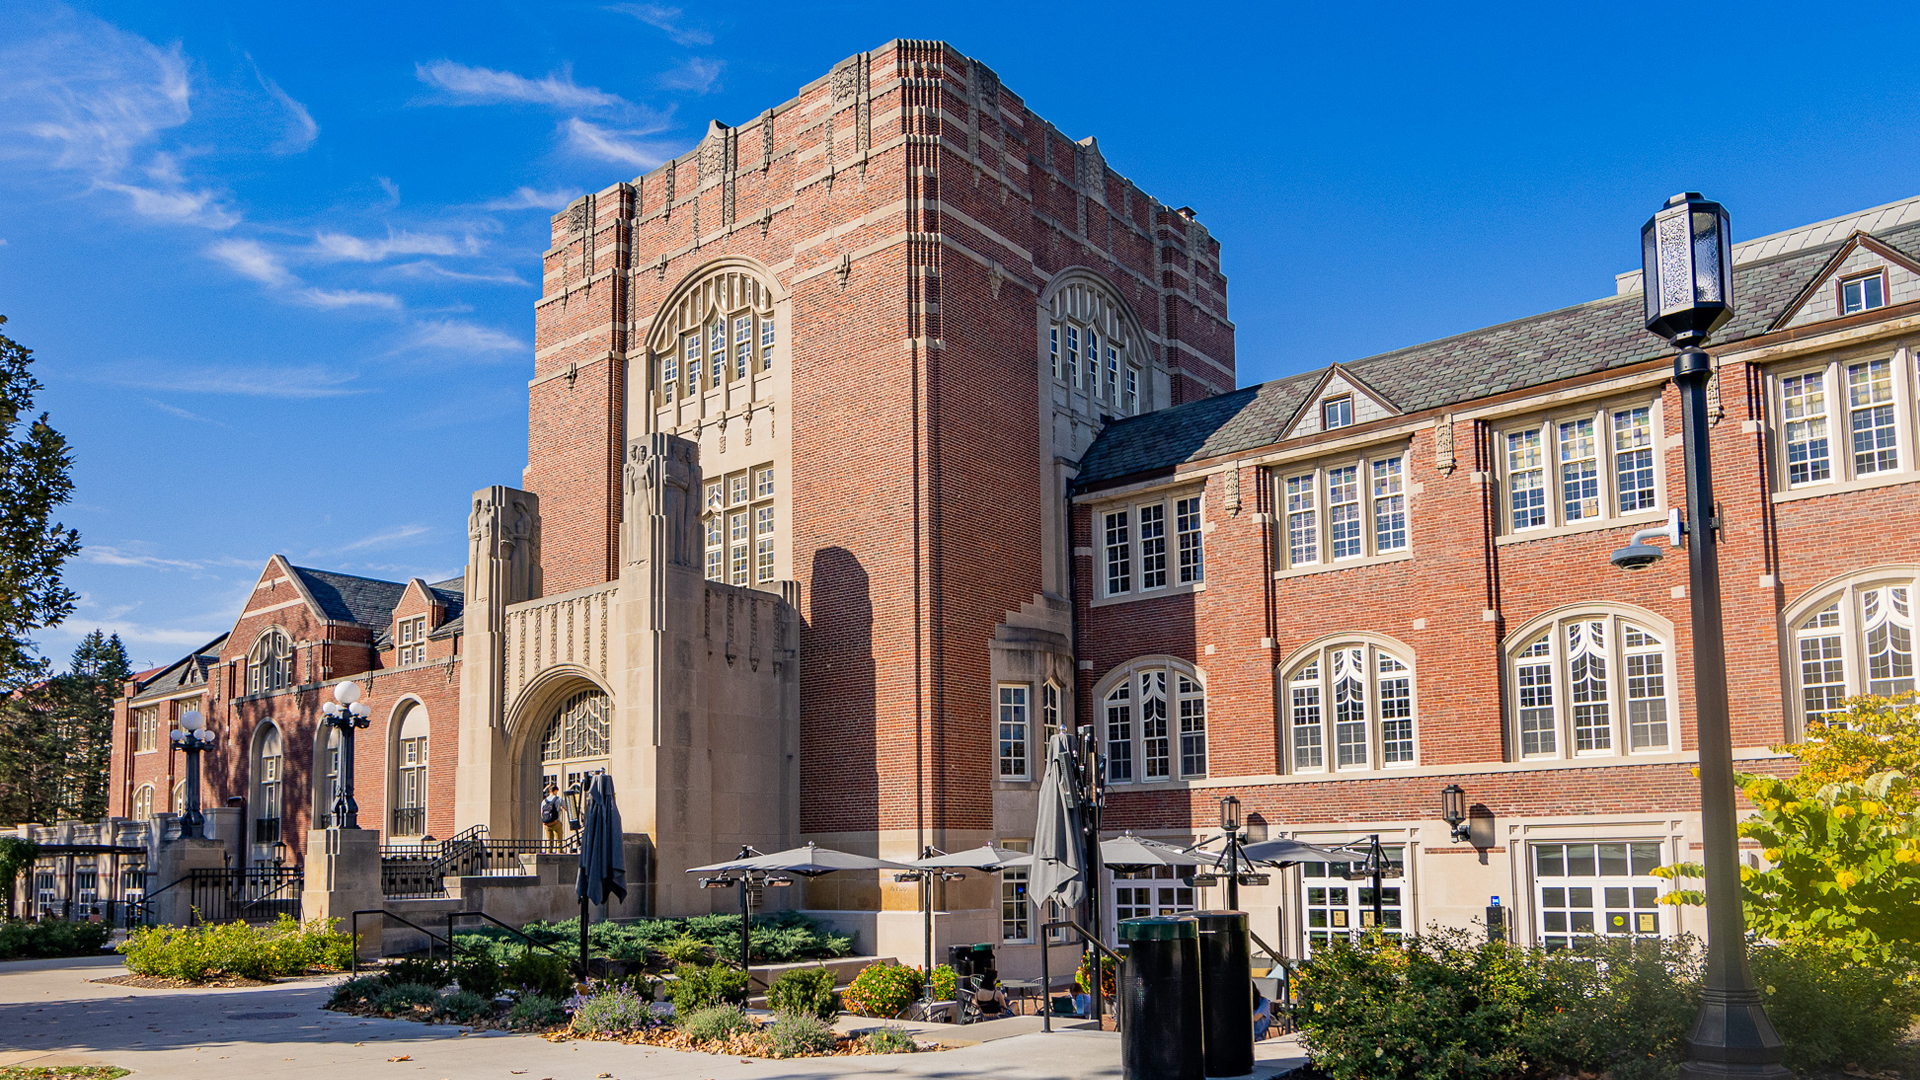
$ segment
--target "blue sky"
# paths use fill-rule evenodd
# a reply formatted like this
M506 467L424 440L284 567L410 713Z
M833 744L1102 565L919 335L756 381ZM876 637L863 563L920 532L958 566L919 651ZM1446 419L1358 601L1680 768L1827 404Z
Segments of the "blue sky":
M1073 138L1097 134L1110 164L1171 205L1192 205L1223 245L1243 384L1607 295L1615 273L1635 267L1638 223L1672 191L1697 188L1730 205L1737 236L1755 236L1920 193L1920 101L1888 43L1914 40L1920 16L1901 4L1853 14L1788 6L1521 5L1021 5L958 5L527 3L269 5L213 3L5 3L0 17L0 306L8 334L37 350L44 405L75 444L77 495L63 515L88 545L69 576L85 598L72 620L40 638L55 658L96 625L122 635L137 662L163 663L229 625L266 556L385 578L453 576L464 562L464 496L482 484L515 482L523 465L532 317L549 215L578 193L629 178L690 147L711 118L743 123L855 51L897 37L944 38L997 69L1006 85Z

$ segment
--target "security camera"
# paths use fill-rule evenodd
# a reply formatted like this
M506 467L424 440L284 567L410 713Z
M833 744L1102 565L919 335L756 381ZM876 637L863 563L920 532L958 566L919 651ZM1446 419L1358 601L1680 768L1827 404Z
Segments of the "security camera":
M1680 520L1679 510L1670 510L1667 525L1657 528L1640 530L1634 533L1629 545L1613 552L1609 559L1616 568L1629 571L1643 570L1653 565L1663 556L1661 550L1646 541L1667 538L1669 547L1680 547L1685 530Z

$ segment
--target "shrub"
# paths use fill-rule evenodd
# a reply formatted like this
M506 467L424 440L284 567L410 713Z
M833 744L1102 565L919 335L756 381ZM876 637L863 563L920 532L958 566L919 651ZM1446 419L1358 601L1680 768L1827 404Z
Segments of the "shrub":
M438 989L451 985L454 981L450 964L433 958L419 957L407 957L392 961L382 971L383 977L391 984L411 983L425 985Z
M470 993L491 1000L498 996L504 984L502 968L488 954L464 955L452 966L452 977L462 992Z
M1117 964L1112 958L1100 953L1102 990L1103 998L1113 998L1117 992ZM1080 993L1091 993L1091 982L1092 968L1088 954L1083 952L1075 973L1075 986Z
M679 1029L696 1041L710 1041L723 1040L731 1035L750 1031L753 1026L742 1009L732 1005L719 1005L699 1009L687 1014L676 1023Z
M919 1045L909 1032L899 1027L887 1025L870 1032L864 1037L863 1041L869 1053L880 1054L913 1053L919 1051Z
M708 944L700 939L689 934L684 934L665 943L662 951L667 959L678 965L690 964L705 965L713 963L715 959L715 950Z
M504 983L510 991L520 997L535 996L558 1000L570 996L574 989L573 978L565 962L559 957L547 952L530 949L525 950L506 965L502 975Z
M1768 1014L1785 1043L1787 1064L1798 1073L1859 1067L1875 1070L1894 1063L1902 1035L1920 1013L1920 994L1911 971L1857 962L1844 946L1804 941L1755 948L1750 955L1754 976L1764 995Z
M777 1013L814 1016L831 1020L840 1010L839 996L835 991L835 977L832 971L824 967L789 970L777 977L768 988L767 999L768 1006Z
M703 967L692 964L685 964L675 969L676 980L669 986L668 995L674 1006L676 1016L684 1016L720 1005L744 1005L747 998L749 973L720 964Z
M665 952L669 943L685 937L724 957L738 956L740 919L733 915L713 914L692 917L592 923L589 928L589 949L595 955L644 963ZM756 960L783 962L840 957L852 953L851 938L827 931L820 922L802 913L789 911L756 918L753 923L752 954ZM524 944L509 931L490 928L457 935L456 941L463 949L489 952L498 963L506 963ZM534 922L521 927L521 932L543 944L565 947L578 941L578 922L570 920L554 923ZM699 962L698 958L683 954L673 962Z
M788 1013L778 1016L769 1028L768 1035L772 1056L779 1058L813 1056L831 1053L837 1042L837 1035L825 1020L816 1015Z
M472 992L461 990L442 998L437 1005L436 1016L459 1024L472 1024L491 1019L494 1011L493 999Z
M957 978L954 970L950 965L942 964L934 967L931 975L933 999L937 1001L954 1001Z
M574 1031L593 1034L616 1033L652 1026L655 1020L650 1002L628 988L618 987L596 993L588 997L575 1009L571 1025Z
M0 960L98 955L111 938L113 928L105 923L51 921L33 922L6 920L0 922Z
M1683 1040L1698 1014L1700 955L1693 938L1674 939L1602 939L1576 953L1534 954L1539 982L1529 995L1529 1007L1521 1021L1519 1043L1531 1061L1552 1063L1560 1072L1608 1073L1612 1080L1649 1080L1666 1075L1687 1053Z
M125 955L128 969L137 974L199 982L216 973L237 977L264 980L303 973L310 967L341 968L351 962L351 939L332 931L331 921L316 920L303 925L284 915L274 926L254 927L242 922L191 927L145 927L136 929L118 949Z
M439 1001L438 989L424 984L408 983L393 983L380 990L371 1002L372 1008L379 1013L390 1016L403 1015L418 1012L430 1014Z
M362 1007L368 1006L389 985L380 975L367 975L349 979L335 986L329 998L327 1007L335 1009Z
M538 1030L552 1027L565 1020L565 1012L560 1002L554 998L538 994L527 994L517 1000L507 1014L507 1025L517 1030Z
M844 1004L853 1011L865 1017L895 1018L917 999L923 990L923 977L919 969L895 964L874 963L866 967L856 976L843 996Z

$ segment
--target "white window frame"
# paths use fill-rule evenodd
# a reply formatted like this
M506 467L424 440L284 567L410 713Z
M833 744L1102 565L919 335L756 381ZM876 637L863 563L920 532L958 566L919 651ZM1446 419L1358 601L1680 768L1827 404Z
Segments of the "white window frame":
M1015 867L1000 871L1001 931L1003 944L1030 944L1035 940L1034 933L1037 912L1027 891L1031 873L1027 867ZM1024 839L1000 839L997 845L1010 851L1027 852L1031 850L1031 841ZM1008 934L1011 923L1024 928L1024 933ZM1019 914L1011 914L1017 908Z
M1300 864L1298 900L1303 951L1309 955L1317 948L1324 948L1339 938L1357 942L1361 934L1373 928L1372 878L1348 879L1343 875L1357 863L1304 863ZM1381 844L1388 862L1400 870L1400 876L1381 878L1381 930L1384 936L1401 937L1411 929L1408 916L1412 909L1412 881L1406 869L1409 844Z
M1667 889L1663 880L1645 872L1664 863L1668 843L1655 837L1605 840L1536 841L1526 844L1525 871L1530 881L1535 943L1551 951L1578 947L1584 941L1602 937L1659 938L1676 932L1677 913L1658 902ZM1557 864L1562 873L1544 874L1543 867ZM1602 873L1625 868L1626 873ZM1555 856L1542 862L1549 850ZM1587 873L1566 872L1583 868Z
M293 684L294 651L291 638L276 626L261 633L248 653L245 668L247 695L267 693L286 688ZM285 645L284 652L279 648Z
M1836 296L1836 310L1841 317L1880 309L1889 305L1889 274L1884 266L1871 271L1847 276L1838 281ZM1861 286L1861 307L1848 309L1847 289L1852 286ZM1865 283L1871 280L1877 281L1879 288L1879 303L1867 303Z
M1529 622L1503 642L1504 676L1508 681L1510 761L1578 760L1671 754L1680 749L1679 706L1673 628L1667 621L1643 610L1615 604L1570 605ZM1655 722L1651 703L1659 703L1659 722L1664 724L1664 742L1635 748L1636 702L1649 704L1639 711L1649 727ZM1597 727L1575 723L1599 704L1606 706L1606 746L1579 747L1580 729L1592 743ZM1600 643L1604 665L1604 702L1594 700L1591 676L1595 622L1601 626ZM1528 752L1526 735L1542 718L1551 721L1552 747ZM1539 676L1543 668L1551 679L1542 685ZM1657 656L1657 672L1646 660ZM1636 632L1642 644L1629 644ZM1576 687L1575 670L1584 676ZM1578 629L1578 648L1571 632ZM1545 638L1545 652L1537 651Z
M1280 675L1279 730L1285 772L1297 775L1348 775L1413 768L1419 764L1419 689L1413 651L1402 643L1377 635L1346 635L1318 640L1295 652L1278 670ZM1364 739L1362 760L1342 762L1342 730L1355 722L1342 719L1334 674L1350 671L1355 652L1359 654L1362 694L1360 715ZM1388 762L1387 723L1405 720L1406 757ZM1387 686L1404 682L1406 716L1389 715Z
M155 787L150 783L143 783L136 790L130 805L131 815L135 820L149 820L153 815L153 806L155 794Z
M161 707L156 705L139 706L134 709L135 745L135 753L145 753L157 751L159 742L159 718Z
M1094 508L1092 523L1099 542L1097 576L1102 601L1165 595L1205 589L1205 538L1208 528L1204 495L1198 488Z
M1107 910L1114 913L1107 932L1112 940L1119 922L1126 918L1173 915L1197 910L1198 896L1196 889L1182 880L1189 868L1160 866L1132 872L1116 870L1111 874L1107 891Z
M1029 781L1034 779L1032 737L1032 685L1025 683L1002 682L997 684L995 703L996 733L996 779L1002 781Z
M1664 417L1659 398L1633 397L1587 403L1506 421L1494 432L1492 446L1500 489L1498 538L1514 540L1560 531L1596 529L1654 520L1666 512ZM1621 483L1621 464L1651 459L1653 505L1623 508L1621 500L1626 492L1647 490L1638 486L1627 490ZM1582 498L1570 484L1566 466L1579 461L1592 461L1591 498ZM1515 495L1519 491L1537 492L1543 504L1538 522L1517 518ZM1530 437L1537 442L1537 461L1524 470L1518 468L1512 441ZM1630 429L1619 429L1617 417L1630 417L1636 410L1646 410L1645 442L1634 441ZM1516 487L1518 474L1537 474L1538 487ZM1579 442L1578 424L1590 424L1591 446Z
M1043 348L1047 357L1042 373L1050 373L1057 390L1065 394L1064 403L1076 411L1134 416L1147 407L1140 374L1147 367L1141 337L1114 289L1090 280L1071 280L1048 298Z
M1109 784L1133 786L1206 779L1212 766L1205 673L1186 661L1167 656L1140 657L1109 672L1095 688L1096 733L1106 758ZM1160 763L1164 771L1155 774L1154 764ZM1130 765L1130 773L1123 774L1122 764ZM1186 767L1197 762L1198 770Z
M1789 607L1783 618L1783 658L1790 685L1788 712L1802 737L1817 714L1808 698L1808 665L1818 663L1826 675L1837 665L1841 681L1813 684L1838 689L1832 712L1844 712L1844 698L1875 692L1878 682L1873 678L1870 635L1879 628L1900 628L1907 633L1909 665L1920 668L1920 611L1920 566L1878 567L1823 584ZM1893 604L1889 590L1905 589L1906 610L1903 616ZM1830 625L1817 627L1807 625L1830 608L1836 609ZM1873 618L1869 620L1866 602L1869 594L1878 594ZM1808 654L1809 647L1818 647L1818 653ZM1920 678L1920 671L1906 678Z
M1911 351L1903 347L1888 355L1873 353L1844 357L1817 364L1785 366L1769 374L1769 396L1776 461L1775 494L1829 490L1839 486L1864 486L1912 481L1916 470L1916 387L1915 359ZM1794 480L1792 453L1799 425L1809 422L1789 409L1788 383L1809 378L1815 378L1823 396L1827 457L1827 475ZM1859 467L1853 429L1854 414L1869 409L1886 409L1890 414L1895 445L1892 467L1862 471ZM1879 363L1887 364L1889 398L1856 406L1851 382L1855 368L1868 369Z
M1355 456L1301 462L1275 468L1272 473L1278 517L1276 532L1276 577L1337 569L1352 565L1411 557L1412 517L1410 499L1412 492L1410 447L1404 444ZM1358 535L1346 539L1348 553L1334 557L1335 529L1333 522L1336 491L1340 507L1353 507ZM1351 469L1351 484L1335 484L1336 477L1344 478Z
M399 620L397 662L400 667L426 662L427 617L423 615Z
M1355 423L1354 408L1354 394L1348 393L1322 399L1320 403L1322 430L1332 430L1351 426Z
M705 555L704 572L707 579L742 586L772 582L776 573L777 531L774 463L766 462L731 472L705 484L703 534Z

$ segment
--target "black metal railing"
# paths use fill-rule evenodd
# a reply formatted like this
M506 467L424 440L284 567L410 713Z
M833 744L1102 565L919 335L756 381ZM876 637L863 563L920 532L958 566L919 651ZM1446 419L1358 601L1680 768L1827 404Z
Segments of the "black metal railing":
M1051 931L1057 928L1071 931L1079 937L1080 941L1091 945L1104 957L1112 960L1117 968L1122 961L1121 956L1078 922L1071 919L1063 919L1045 923L1041 931ZM1043 1010L1043 1031L1052 1032L1051 973L1049 955L1054 945L1050 934L1043 934L1040 940L1041 975L1042 993L1045 999ZM1105 1000L1103 972L1095 971L1090 996L1094 1021L1099 1022ZM1119 1019L1116 1008L1116 1024Z
M220 923L238 921L253 923L273 922L284 914L297 920L301 918L301 892L304 886L303 871L298 867L254 866L238 868L190 869L186 879L192 923Z
M426 810L425 806L404 806L393 808L390 834L402 836L420 836L425 832Z
M261 844L271 844L281 839L280 818L260 818L255 820L254 842Z
M483 859L476 847L484 842L487 830L485 825L475 825L447 840L386 844L381 846L382 892L386 898L438 898L446 895L444 879L449 876L466 876Z

